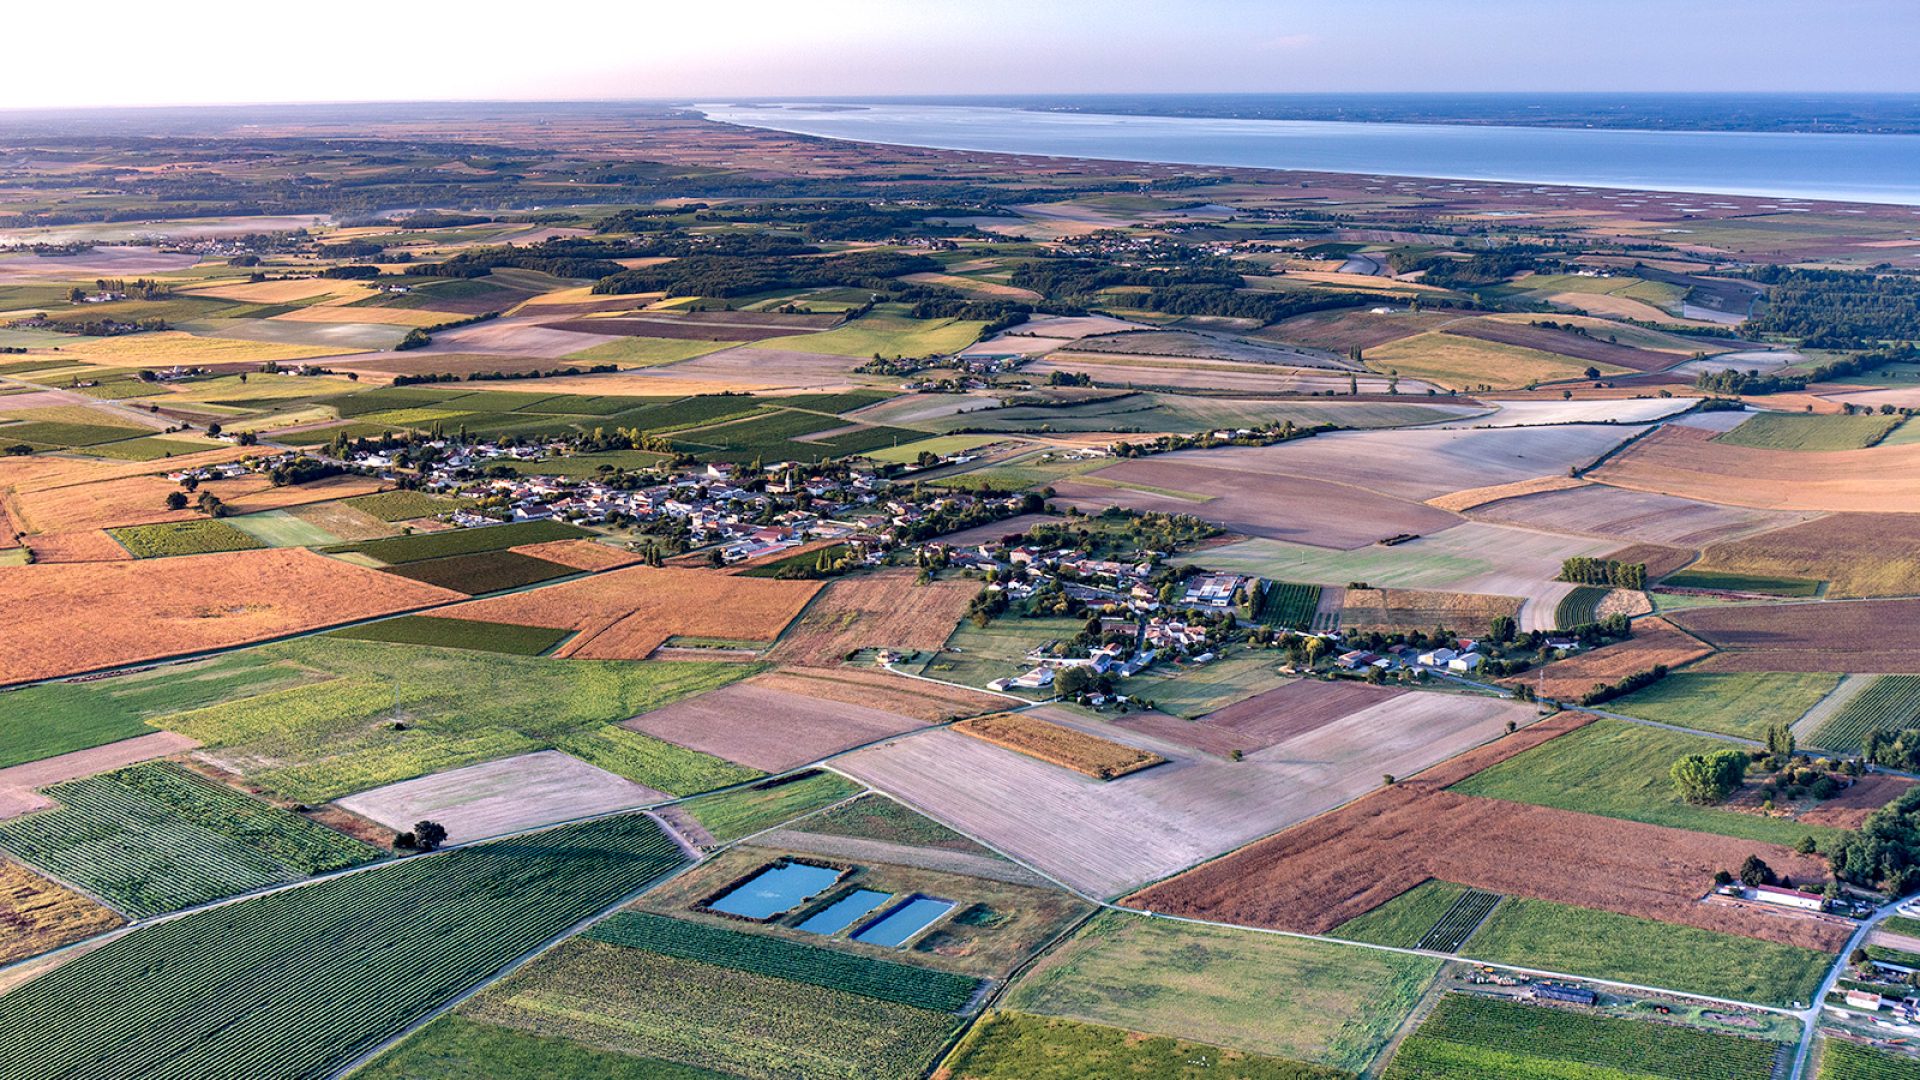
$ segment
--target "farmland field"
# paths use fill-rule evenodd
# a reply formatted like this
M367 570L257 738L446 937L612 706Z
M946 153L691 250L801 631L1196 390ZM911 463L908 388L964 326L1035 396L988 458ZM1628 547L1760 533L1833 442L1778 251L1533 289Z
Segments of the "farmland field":
M471 595L479 595L510 590L575 574L574 568L505 550L498 550L404 562L391 571L410 579Z
M361 792L337 800L338 806L399 832L422 820L432 820L446 827L448 842L461 843L662 802L667 796L557 751L548 750L471 765Z
M880 314L870 314L835 329L794 337L784 337L751 343L748 348L770 348L849 357L890 356L927 356L957 352L975 342L984 324L953 319L918 320Z
M1541 697L1575 702L1601 684L1612 684L1623 678L1663 664L1670 668L1710 654L1711 647L1662 619L1640 619L1633 624L1633 636L1625 641L1579 653L1514 678L1533 686Z
M1139 1033L1109 1026L998 1010L982 1019L941 1068L955 1080L1075 1080L1088 1075L1168 1078L1172 1080L1194 1080L1224 1074L1243 1080L1343 1080L1349 1073L1320 1066L1231 1050L1210 1044Z
M597 1048L580 1042L475 1021L456 1014L439 1017L355 1075L363 1080L550 1080L555 1077L592 1077L598 1080L733 1080L731 1075L685 1064Z
M1473 389L1484 387L1513 388L1536 382L1580 378L1590 362L1552 352L1438 332L1428 332L1369 349L1364 360L1373 371L1426 380L1448 388ZM1597 360L1591 364L1605 374L1619 374L1628 369Z
M85 1075L103 1080L163 1077L245 1080L266 1075L319 1080L533 947L675 867L681 854L650 819L625 817L398 863L187 915L111 942L0 998L0 1077ZM363 976L376 967L388 977L370 985Z
M1878 1051L1836 1038L1826 1038L1821 1051L1819 1080L1913 1080L1920 1075L1920 1063L1911 1056Z
M1710 753L1727 745L1717 740L1602 717L1589 725L1476 774L1451 789L1462 794L1508 800L1789 846L1808 834L1830 843L1833 832L1785 819L1688 804L1678 797L1668 771L1673 762L1686 754Z
M1539 529L1596 536L1627 541L1696 547L1806 520L1811 515L1763 511L1601 485L1519 495L1474 506L1473 518Z
M1383 1076L1395 1080L1468 1080L1495 1075L1516 1077L1621 1076L1667 1080L1766 1080L1772 1075L1777 1044L1758 1039L1716 1034L1674 1025L1581 1014L1571 1011L1455 992L1447 994L1401 1049Z
M344 501L346 505L384 521L400 521L445 513L468 504L468 500L434 496L415 491L397 490L361 496Z
M1262 623L1271 626L1303 630L1314 628L1314 617L1318 610L1321 597L1321 586L1293 584L1279 581L1270 581L1262 593L1257 616Z
M527 656L541 655L568 637L567 631L512 624L420 616L401 616L329 632L327 636L362 640L463 649Z
M591 536L588 531L562 522L549 520L460 529L367 541L335 547L332 551L364 554L390 564L403 564L447 557L505 550L514 546L546 541ZM356 501L352 503L366 510L366 504ZM371 512L380 517L380 507Z
M1438 961L1226 928L1173 923L1117 913L1104 913L1039 962L1003 999L1008 1009L1184 1039L1202 1040L1241 1051L1325 1064L1352 1072L1364 1066L1379 1050L1438 971Z
M1920 725L1920 676L1881 676L1851 697L1837 712L1809 734L1809 742L1824 749L1846 752L1858 752L1871 732L1877 729L1895 731Z
M1809 1002L1834 957L1813 949L1764 942L1651 920L1510 896L1502 902L1463 951L1463 955L1483 960L1657 986L1763 1004L1786 1006Z
M1689 728L1755 739L1763 739L1769 724L1791 724L1836 687L1840 678L1827 674L1719 674L1684 671L1670 674L1665 679L1606 704L1609 711Z
M6 934L0 937L0 966L118 927L123 921L119 915L72 890L52 882L11 861L0 861L0 926L6 927Z
M1429 879L1376 908L1341 924L1333 930L1333 936L1350 940L1402 948L1415 948L1470 889L1464 886L1435 879Z
M973 737L1100 780L1110 780L1165 762L1159 755L1098 737L1076 729L1053 724L1027 713L999 713L960 721L952 729Z
M1819 451L1862 449L1876 444L1901 421L1899 416L1800 415L1767 412L1754 415L1739 426L1719 436L1716 441L1741 446L1778 450Z
M625 722L627 728L769 772L780 772L848 748L922 727L922 720L866 706L810 697L766 684L756 679L733 684L668 706Z
M228 519L224 522L269 547L323 546L340 543L344 538L291 511L275 510Z
M757 1080L799 1076L852 1079L920 1074L960 1024L955 1016L761 974L580 938L566 943L461 1008L463 1017L633 1054L698 1065Z
M377 851L295 815L222 788L171 765L150 763L96 778L72 781L47 789L60 808L0 823L0 847L84 887L135 916L153 915L254 888L368 861Z
M1920 577L1920 515L1905 513L1838 514L1713 545L1691 570L1829 582L1825 595L1830 598L1856 598L1912 594ZM1788 591L1785 595L1807 595Z
M1757 509L1877 513L1892 505L1912 505L1920 490L1920 467L1920 444L1828 451L1786 451L1755 448L1717 441L1709 431L1670 424L1612 458L1588 475L1592 479L1613 486Z
M1576 587L1559 601L1555 610L1554 620L1556 629L1571 629L1598 622L1597 608L1610 592L1608 588L1582 585Z
M110 534L137 558L189 555L255 549L269 546L226 521L205 519L166 524L139 526L111 530Z
M1920 673L1920 650L1901 631L1920 618L1920 600L1898 599L1845 602L1703 608L1677 613L1671 621L1724 651L1704 666L1707 671L1842 671L1860 673Z
M855 796L863 790L859 786L834 773L819 771L767 781L747 788L711 794L687 803L684 808L717 842L728 842L780 824Z
M902 568L835 580L789 628L771 655L784 662L809 666L830 666L842 662L848 654L858 649L883 647L928 652L942 648L979 589L966 580L941 580L917 586L913 571ZM978 686L988 680L955 679Z
M1720 571L1704 569L1697 562L1694 566L1666 576L1660 583L1673 588L1762 594L1798 598L1812 598L1820 595L1825 583L1815 579L1778 577L1752 573Z

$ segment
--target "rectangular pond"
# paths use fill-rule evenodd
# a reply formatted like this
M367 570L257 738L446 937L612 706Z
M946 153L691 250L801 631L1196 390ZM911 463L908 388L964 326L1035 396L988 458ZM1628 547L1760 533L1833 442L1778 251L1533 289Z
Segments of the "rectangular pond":
M799 923L796 928L802 931L825 935L838 933L875 910L892 897L891 893L862 888L856 889Z
M893 908L886 914L863 928L853 936L853 940L879 946L896 947L904 944L954 907L954 902L930 897L914 896Z
M843 874L842 870L792 861L784 861L770 865L708 904L708 909L755 920L766 920L792 910L835 884Z

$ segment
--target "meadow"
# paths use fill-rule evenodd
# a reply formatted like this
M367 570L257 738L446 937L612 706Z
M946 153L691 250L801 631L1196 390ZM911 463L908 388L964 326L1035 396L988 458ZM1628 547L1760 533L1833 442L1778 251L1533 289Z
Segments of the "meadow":
M1332 1068L1242 1052L1200 1042L1138 1033L1115 1027L997 1010L983 1018L942 1066L942 1073L958 1080L1074 1080L1089 1076L1133 1077L1142 1080L1198 1080L1223 1074L1244 1080L1343 1080L1352 1074Z
M1770 673L1739 673L1725 674L1679 671L1647 687L1611 701L1606 707L1610 711L1687 728L1762 740L1769 725L1794 723L1839 684L1839 676L1827 674Z
M545 520L402 536L337 546L328 551L360 553L389 564L404 564L461 555L470 555L504 550L514 546L548 541L593 536L589 531L559 521Z
M725 843L765 830L859 794L864 788L835 773L821 771L706 796L687 803L683 808L718 842Z
M977 340L984 323L950 319L919 320L876 312L834 329L800 336L773 338L751 343L747 347L800 351L828 355L863 358L878 355L889 357L922 357L958 352Z
M110 530L110 534L136 558L149 558L256 549L269 546L248 533L223 520L204 519L164 524L137 526Z
M547 652L569 636L568 631L512 624L421 616L401 616L329 632L326 636L349 639L450 648L525 656L536 656Z
M321 1080L530 949L667 872L681 861L680 851L649 818L628 816L417 858L183 916L118 939L0 997L0 1078L20 1079L83 1074L98 1080L247 1080L268 1075L295 1080Z
M1738 446L1787 451L1830 451L1860 449L1875 445L1900 423L1902 418L1897 416L1804 415L1762 411L1730 431L1718 436L1717 441Z
M365 1080L550 1080L554 1077L592 1077L598 1080L735 1080L728 1074L687 1064L598 1048L564 1038L534 1034L450 1014L436 1019L354 1075Z

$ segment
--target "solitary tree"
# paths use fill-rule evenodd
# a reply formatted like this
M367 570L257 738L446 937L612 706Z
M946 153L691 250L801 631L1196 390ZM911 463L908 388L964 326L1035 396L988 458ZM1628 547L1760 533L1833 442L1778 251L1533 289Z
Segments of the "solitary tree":
M188 503L187 497L184 492L176 490L168 494L165 501L168 510L177 511L185 509Z
M1724 801L1742 782L1749 760L1746 754L1736 750L1723 750L1707 754L1690 754L1682 757L1671 766L1670 774L1681 798L1695 805L1710 805Z
M435 850L444 843L447 837L447 830L439 823L429 820L422 820L415 825L412 831L417 849L423 852L429 852Z

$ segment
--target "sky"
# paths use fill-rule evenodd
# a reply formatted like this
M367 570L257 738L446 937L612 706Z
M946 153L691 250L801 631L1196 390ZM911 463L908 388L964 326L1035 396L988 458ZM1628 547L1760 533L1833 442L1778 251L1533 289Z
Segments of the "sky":
M135 0L97 0L83 5L22 4L7 12L0 54L0 109L309 101L649 99L1129 92L1468 91L1919 91L1920 0L942 0L712 0L699 4L594 0L545 6L520 0L331 0L319 5L198 0L182 6Z

